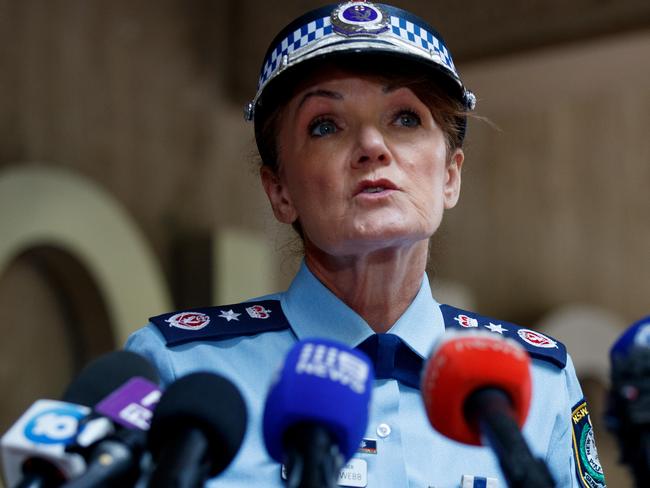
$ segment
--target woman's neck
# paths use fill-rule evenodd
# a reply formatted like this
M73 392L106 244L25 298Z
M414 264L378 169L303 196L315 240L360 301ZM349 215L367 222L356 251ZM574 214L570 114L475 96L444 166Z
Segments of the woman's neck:
M418 293L426 266L428 250L428 240L424 240L407 247L385 249L355 256L332 256L310 246L306 246L305 261L311 272L331 291L365 320L376 333L387 332L405 311Z

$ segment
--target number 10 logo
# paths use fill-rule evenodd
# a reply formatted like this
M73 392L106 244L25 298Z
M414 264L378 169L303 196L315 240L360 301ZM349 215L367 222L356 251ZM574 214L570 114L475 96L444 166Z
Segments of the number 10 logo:
M78 432L79 422L85 415L85 414L73 408L60 407L47 410L39 413L29 421L25 427L24 432L25 437L32 442L44 444L66 444L74 440Z

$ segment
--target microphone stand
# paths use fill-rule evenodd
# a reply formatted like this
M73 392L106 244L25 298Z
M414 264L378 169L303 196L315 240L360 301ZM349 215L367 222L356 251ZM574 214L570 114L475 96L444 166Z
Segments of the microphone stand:
M637 440L639 449L635 455L633 460L631 458L629 463L633 473L636 487L641 488L650 486L650 432L642 432Z
M170 433L170 442L162 450L158 463L149 480L148 488L200 488L210 476L210 446L204 432L199 428L189 428Z
M65 480L64 476L55 466L44 460L37 458L27 460L23 466L23 477L19 483L13 488L55 488L60 486Z
M287 473L287 488L337 488L338 474L345 463L336 443L329 432L321 426L306 422L294 425L286 431L284 439L286 458L285 464Z
M66 483L60 488L109 488L115 486L134 486L140 474L140 465L144 450L147 435L141 430L120 429L117 433L96 443L92 448L91 455L87 462L87 470L77 478Z
M514 488L554 488L556 485L544 461L533 456L515 420L510 400L506 393L496 388L487 388L478 390L470 395L465 404L466 417L478 424L480 431L487 439L490 445L496 454L500 465L509 487Z

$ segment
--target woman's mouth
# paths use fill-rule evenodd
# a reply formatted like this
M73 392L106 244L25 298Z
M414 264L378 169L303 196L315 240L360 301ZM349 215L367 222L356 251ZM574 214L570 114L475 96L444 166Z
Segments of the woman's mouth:
M356 187L354 195L356 196L361 194L366 195L371 195L386 194L399 189L396 185L389 180L385 179L379 180L365 180L360 182Z
M385 188L381 186L377 187L369 187L362 190L362 193L377 193L381 192L385 190Z

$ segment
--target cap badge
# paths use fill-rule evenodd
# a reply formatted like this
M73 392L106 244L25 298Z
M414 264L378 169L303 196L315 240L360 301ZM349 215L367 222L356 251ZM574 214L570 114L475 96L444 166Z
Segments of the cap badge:
M342 35L347 36L370 34L377 34L385 31L389 28L390 22L390 15L382 8L369 2L359 1L342 3L332 11L331 17L331 21L334 31Z

